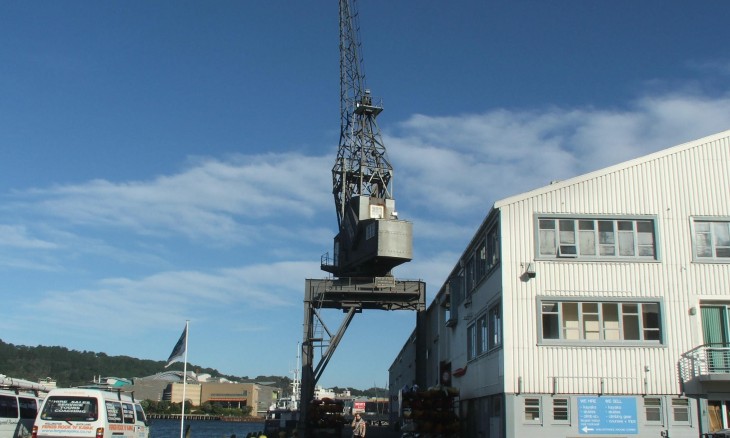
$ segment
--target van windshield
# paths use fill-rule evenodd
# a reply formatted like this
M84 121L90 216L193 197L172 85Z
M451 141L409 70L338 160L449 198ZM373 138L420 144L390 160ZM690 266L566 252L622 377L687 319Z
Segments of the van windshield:
M98 418L98 410L96 398L84 397L51 396L45 401L41 415L41 419L45 420L66 421L96 421Z

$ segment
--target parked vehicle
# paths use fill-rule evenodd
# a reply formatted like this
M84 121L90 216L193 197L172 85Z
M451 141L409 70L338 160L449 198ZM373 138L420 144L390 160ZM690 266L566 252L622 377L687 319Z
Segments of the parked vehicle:
M0 374L0 438L23 438L30 437L33 424L44 397L48 390L44 385L30 381L8 377Z
M74 437L105 438L149 438L149 425L142 407L130 394L125 393L118 389L114 390L94 388L61 388L50 391L36 419L32 432L32 438Z
M32 428L38 411L43 399L32 392L24 392L20 390L8 390L2 389L0 392L0 438L23 438L30 437Z

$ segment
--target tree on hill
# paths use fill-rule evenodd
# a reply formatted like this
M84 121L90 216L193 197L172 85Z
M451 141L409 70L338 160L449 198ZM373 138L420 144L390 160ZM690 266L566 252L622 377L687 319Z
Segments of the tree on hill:
M19 378L35 381L49 377L55 380L59 386L78 386L88 384L93 380L94 376L111 376L125 378L143 377L155 374L164 370L165 361L143 360L127 356L109 356L104 353L70 350L64 347L54 346L41 346L33 347L13 345L0 340L0 373L10 377ZM199 373L207 373L214 377L223 377L233 381L247 380L247 377L228 376L221 374L218 370L189 364L189 369L194 369ZM183 363L175 363L168 370L183 370Z

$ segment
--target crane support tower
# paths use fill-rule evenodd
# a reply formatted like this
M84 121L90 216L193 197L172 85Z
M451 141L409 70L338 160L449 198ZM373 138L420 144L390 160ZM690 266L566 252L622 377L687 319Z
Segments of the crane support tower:
M359 36L358 16L354 0L339 0L340 100L341 128L338 152L332 171L332 186L338 222L338 232L334 239L333 257L326 253L321 260L321 269L333 276L326 279L306 279L305 284L300 417L299 427L305 437L320 436L311 429L318 419L311 418L309 404L313 398L316 385L355 314L365 310L415 310L417 314L416 322L417 342L422 340L426 287L423 281L399 280L392 275L392 269L412 259L412 223L399 219L393 195L393 173L376 119L383 109L382 101L373 97L366 87ZM338 309L346 314L338 330L330 332L322 318L322 309ZM416 383L422 385L426 370L416 369ZM314 350L321 352L319 363L314 365ZM417 358L416 364L425 364L425 358ZM417 356L426 350L417 347Z

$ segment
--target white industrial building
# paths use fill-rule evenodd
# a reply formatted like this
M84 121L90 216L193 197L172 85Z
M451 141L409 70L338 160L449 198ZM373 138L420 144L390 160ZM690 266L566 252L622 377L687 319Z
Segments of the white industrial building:
M730 304L730 130L496 202L442 286L412 335L390 368L391 401L396 401L398 389L417 383L427 386L446 384L460 389L459 413L464 437L582 437L591 436L695 438L730 426L730 354L728 312Z

